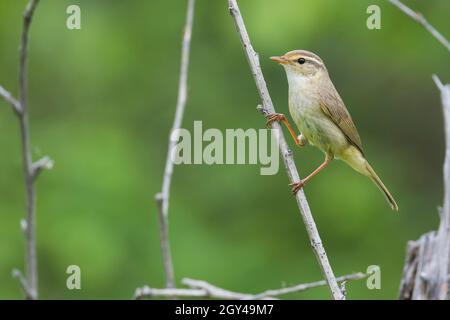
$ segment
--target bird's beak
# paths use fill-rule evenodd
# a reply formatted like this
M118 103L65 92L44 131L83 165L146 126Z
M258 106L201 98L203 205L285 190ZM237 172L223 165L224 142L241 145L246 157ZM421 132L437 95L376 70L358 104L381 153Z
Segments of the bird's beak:
M270 57L271 60L283 65L287 64L288 62L288 60L283 56L274 56Z

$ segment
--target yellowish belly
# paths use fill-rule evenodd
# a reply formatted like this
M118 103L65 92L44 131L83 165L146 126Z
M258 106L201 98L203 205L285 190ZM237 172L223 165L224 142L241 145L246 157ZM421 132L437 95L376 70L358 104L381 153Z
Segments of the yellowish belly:
M348 141L338 126L328 117L322 112L319 105L309 104L311 105L300 105L290 104L289 108L291 115L299 130L308 140L311 144L317 147L327 154L339 158L342 153L349 145Z

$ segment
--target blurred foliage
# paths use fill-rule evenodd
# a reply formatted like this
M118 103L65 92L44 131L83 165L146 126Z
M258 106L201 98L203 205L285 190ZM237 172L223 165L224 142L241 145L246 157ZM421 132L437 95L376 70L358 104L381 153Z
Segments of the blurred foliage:
M181 37L185 16L186 1L129 1L47 0L40 3L33 22L30 52L30 115L34 158L48 154L56 161L54 170L43 174L38 181L38 247L41 298L130 298L136 287L144 284L164 286L164 277L159 247L156 208L153 196L160 189L167 145L167 139L174 113L177 92ZM349 299L396 298L403 262L406 242L436 227L438 220L437 210L442 198L443 127L439 95L431 79L431 73L438 73L444 81L449 82L449 53L419 25L385 1L367 0L353 1L245 0L239 1L254 47L259 53L267 82L278 111L287 113L287 84L283 69L268 60L270 56L301 48L317 52L325 61L333 80L358 126L368 157L399 203L400 213L393 214L374 184L337 160L306 188L306 192L336 275L365 270L374 263L382 268L382 290L367 290L364 280L348 284ZM185 276L203 279L232 290L250 292L321 279L321 273L312 252L294 200L290 194L284 170L273 176L259 176L259 165L192 165L175 167L170 208L170 235L177 280ZM259 98L225 1L197 0L189 79L189 98L183 127L190 129L194 120L203 120L203 128L263 128L264 120L255 110ZM10 274L13 267L23 268L24 242L18 223L24 215L24 196L18 124L11 110L0 101L0 299L22 298L19 287ZM2 0L0 4L0 83L16 93L18 46L25 0ZM448 37L450 1L411 1L405 2L424 16ZM298 166L304 175L315 168L323 158L317 149L310 147L294 151ZM79 3L82 11L82 30L66 30L66 6ZM65 269L72 264L80 265L82 273L82 290L67 291ZM371 4L380 5L382 14L382 30L366 29L367 7ZM325 287L289 296L293 298L330 298Z

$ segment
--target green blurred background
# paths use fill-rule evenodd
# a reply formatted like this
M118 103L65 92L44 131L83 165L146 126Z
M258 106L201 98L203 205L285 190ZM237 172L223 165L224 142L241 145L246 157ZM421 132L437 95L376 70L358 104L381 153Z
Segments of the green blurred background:
M42 175L38 182L37 222L40 298L85 299L130 298L136 287L146 284L156 287L164 286L154 194L160 190L169 134L177 96L181 36L185 18L186 1L79 1L41 0L32 27L30 49L30 114L33 157L49 155L55 160L55 169ZM312 50L324 59L334 82L356 122L368 157L396 198L401 212L393 214L374 184L337 160L306 188L306 193L336 275L362 271L372 264L381 266L382 290L367 290L364 280L347 284L348 299L395 299L402 271L406 242L438 226L437 208L442 200L443 122L439 95L430 75L436 73L449 82L449 53L420 26L386 1L366 0L321 1L279 0L248 0L238 1L254 46L260 55L262 67L277 111L287 113L287 82L283 70L267 58L297 48ZM275 176L260 176L258 165L186 165L175 167L170 204L170 235L177 283L184 277L200 278L234 291L251 292L322 279L283 169ZM198 0L196 5L189 78L189 97L183 127L191 129L195 120L203 120L203 128L263 128L264 120L254 109L260 101L225 0ZM25 213L18 123L10 107L0 100L0 299L17 299L23 296L10 270L24 265L24 240L18 224ZM4 0L0 2L0 83L16 93L18 46L22 24L21 17L26 1ZM404 2L422 13L449 38L450 1L411 1ZM323 158L316 148L295 149L296 162L303 176L315 168ZM81 266L82 290L67 290L65 269L72 264ZM69 3L81 6L82 30L68 30L65 26ZM382 30L367 30L367 8L371 3L381 6ZM301 299L330 298L326 287L288 296Z

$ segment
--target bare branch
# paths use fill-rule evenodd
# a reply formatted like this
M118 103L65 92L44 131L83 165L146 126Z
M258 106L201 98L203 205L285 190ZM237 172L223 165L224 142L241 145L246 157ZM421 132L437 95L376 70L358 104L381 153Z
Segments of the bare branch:
M266 298L270 296L277 296L305 291L312 288L328 285L325 280L321 280L315 282L300 284L293 286L279 289L275 289L267 290L261 293L254 295L251 299L259 299ZM346 275L336 278L336 281L341 283L341 288L347 281L363 279L367 277L367 275L363 273L356 273L352 274Z
M277 299L278 296L305 291L309 289L327 285L327 281L323 280L310 283L300 284L291 287L269 290L256 294L241 293L227 290L220 288L205 281L186 278L181 282L190 289L176 288L178 289L169 288L159 289L146 286L142 288L138 288L135 293L134 298L139 299L147 297L173 297L186 298L190 297L207 298L238 300L272 300ZM356 273L336 278L340 282L352 280L364 279L367 275L363 273Z
M398 0L389 0L391 4L395 6L407 15L420 24L428 31L432 34L432 36L436 39L450 52L450 44L448 40L428 22L423 15L419 13L414 11Z
M146 286L145 287L136 289L133 299L141 299L147 297L177 297L181 298L196 297L209 297L208 293L202 289L185 289L165 288L161 289L153 288Z
M311 243L312 247L331 292L334 299L340 300L345 298L338 285L325 251L308 203L302 189L296 195L297 203ZM258 54L254 50L252 46L242 17L238 6L236 0L228 0L230 13L234 19L244 50L262 102L263 108L270 113L276 113L263 75L260 66ZM294 161L278 122L272 122L272 129L276 129L279 148L284 161L285 166L290 182L298 182L300 178Z
M202 290L206 293L208 297L212 298L229 299L251 299L253 295L243 293L235 292L223 289L213 285L207 282L202 280L198 280L194 279L184 278L181 282L192 289L198 290Z
M34 12L40 0L30 0L24 12L23 17L23 28L22 32L21 43L19 51L20 52L19 69L19 98L22 107L25 111L27 105L28 93L28 54L29 32Z
M20 125L22 148L23 167L26 190L26 203L27 213L25 233L26 241L27 298L28 299L38 299L38 277L36 247L36 233L35 235L36 226L35 185L34 187L35 177L30 147L30 139L28 117L28 53L29 31L33 15L39 0L30 0L24 12L23 19L23 27L19 52L19 102L20 110L16 113L18 117Z
M16 100L9 91L7 91L4 87L0 86L0 96L4 98L5 101L11 105L14 111L18 114L22 113L21 112L21 107L19 101Z
M162 191L156 195L156 199L158 207L159 217L160 241L166 278L166 288L174 288L174 272L169 242L168 217L169 201L171 180L174 166L171 155L173 150L176 145L176 141L173 141L170 134L169 139L167 156L162 186ZM178 95L175 115L171 133L180 128L187 100L187 87L190 47L193 25L195 0L188 0L186 21L184 29L182 44L181 65L179 83Z
M155 197L157 204L159 216L160 241L160 245L162 254L164 271L165 271L166 281L166 288L173 288L175 284L174 283L174 271L171 253L170 248L170 244L168 232L168 216L165 216L163 209L164 201L162 193L158 193Z

